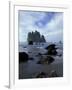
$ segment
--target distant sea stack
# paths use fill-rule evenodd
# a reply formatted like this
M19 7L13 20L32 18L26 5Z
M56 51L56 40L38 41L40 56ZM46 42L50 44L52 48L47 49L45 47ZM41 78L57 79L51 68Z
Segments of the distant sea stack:
M40 32L36 31L35 32L31 31L33 32L29 32L27 38L28 43L29 45L33 45L33 43L37 43L35 44L40 43L45 43L46 41L44 35L41 35Z

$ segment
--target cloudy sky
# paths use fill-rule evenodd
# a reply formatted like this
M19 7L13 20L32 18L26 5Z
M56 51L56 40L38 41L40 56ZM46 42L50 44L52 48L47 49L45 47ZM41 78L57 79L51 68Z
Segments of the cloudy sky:
M63 13L61 12L45 12L31 11L26 11L20 10L18 14L18 19L19 17L18 21L19 19L18 23L19 21L19 41L22 42L26 42L27 40L27 36L28 32L35 31L36 30L40 32L40 33L44 35L47 42L57 42L61 40L62 42L63 38Z

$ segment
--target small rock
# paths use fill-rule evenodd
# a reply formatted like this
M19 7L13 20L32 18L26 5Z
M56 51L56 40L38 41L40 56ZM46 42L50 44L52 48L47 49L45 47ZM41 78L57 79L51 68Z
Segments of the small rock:
M41 60L36 63L38 64L51 64L54 60L54 58L50 56L48 56L43 60Z
M39 53L37 54L40 56L43 54Z
M34 58L33 57L29 57L29 60L34 60Z
M41 72L35 77L38 78L46 78L47 75L45 74L47 73Z
M63 56L61 55L63 54L59 54L59 57Z
M23 48L27 48L25 45Z
M51 64L54 60L54 58L50 56L46 56L48 57L44 60L47 61L48 64Z
M57 72L54 70L53 69L49 75L49 77L58 77Z

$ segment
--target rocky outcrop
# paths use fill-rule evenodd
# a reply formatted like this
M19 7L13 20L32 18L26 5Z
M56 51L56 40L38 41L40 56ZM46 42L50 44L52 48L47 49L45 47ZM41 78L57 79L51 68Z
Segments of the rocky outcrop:
M45 43L46 41L44 35L41 35L40 32L36 31L35 32L31 31L33 32L29 32L27 38L28 44L31 45L32 45L34 41L35 44L41 43Z
M54 60L54 58L50 56L47 56L45 59L41 60L38 61L37 64L51 64Z
M57 51L55 50L58 49L54 47L57 45L54 44L52 44L50 45L45 48L47 51L47 53L45 54L50 55L57 55Z
M19 52L19 63L26 62L28 61L29 57L29 56L27 53L23 52Z

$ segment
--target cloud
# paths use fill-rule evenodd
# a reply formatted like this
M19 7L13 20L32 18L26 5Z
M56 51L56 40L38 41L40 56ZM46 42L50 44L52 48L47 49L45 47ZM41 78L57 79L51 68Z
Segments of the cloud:
M19 29L20 27L19 31L20 35L19 33L19 41L22 42L23 42L27 40L27 36L28 32L34 31L37 30L42 34L44 35L47 41L55 41L53 40L57 41L62 40L63 34L62 35L63 31L63 13L59 12L60 13L56 12L41 12L27 11L19 11Z

